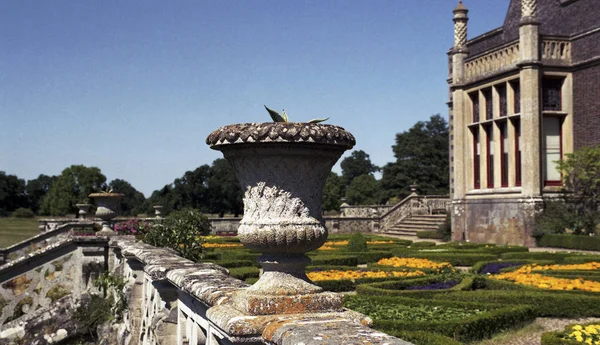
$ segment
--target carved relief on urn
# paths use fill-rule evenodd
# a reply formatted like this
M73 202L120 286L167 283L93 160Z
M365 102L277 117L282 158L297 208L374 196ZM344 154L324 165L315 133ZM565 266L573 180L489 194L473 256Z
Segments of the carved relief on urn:
M246 290L246 297L259 296L288 296L320 293L322 289L314 284L306 277L305 267L311 261L304 253L319 248L327 240L327 230L322 219L321 203L323 187L330 170L345 150L352 148L356 142L352 134L337 126L306 123L254 123L225 126L210 134L206 141L211 148L222 151L224 156L233 166L244 191L244 215L238 230L239 239L247 247L263 253L259 260L264 272L259 281ZM262 306L245 305L244 309L254 314L285 313L282 309L275 310ZM320 301L314 310L342 307L334 297L335 302Z

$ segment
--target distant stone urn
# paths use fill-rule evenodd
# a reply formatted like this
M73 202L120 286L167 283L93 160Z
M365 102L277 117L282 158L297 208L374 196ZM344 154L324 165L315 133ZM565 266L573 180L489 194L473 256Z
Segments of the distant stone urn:
M317 294L323 290L311 282L305 274L305 266L311 262L305 253L319 248L327 240L327 230L324 225L321 206L323 188L330 170L345 150L351 149L355 144L353 135L336 125L284 122L253 123L224 126L209 135L206 142L213 149L222 151L223 155L233 166L244 191L244 215L238 230L239 239L245 246L263 253L259 261L264 270L261 278L252 286L246 290L243 309L253 314L264 314L298 312L297 306L306 311L329 310L341 307L341 300L324 294ZM296 303L272 303L275 296L295 296L309 294L321 295L300 306Z
M95 216L102 220L102 229L95 234L98 236L111 236L116 234L111 227L111 220L117 216L118 212L118 207L123 194L118 193L106 192L102 192L98 193L93 193L89 194L90 198L94 199L97 207L96 211Z

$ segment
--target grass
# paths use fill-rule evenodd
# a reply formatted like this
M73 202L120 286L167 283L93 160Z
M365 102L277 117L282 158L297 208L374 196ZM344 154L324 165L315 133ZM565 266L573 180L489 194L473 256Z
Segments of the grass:
M39 234L38 221L36 218L26 219L0 217L0 248L5 248L22 241Z

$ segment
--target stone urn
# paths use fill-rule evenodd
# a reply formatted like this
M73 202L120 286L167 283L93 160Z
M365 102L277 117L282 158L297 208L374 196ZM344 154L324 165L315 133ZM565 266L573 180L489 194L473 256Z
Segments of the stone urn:
M90 198L94 199L97 207L95 216L102 220L102 229L95 234L98 236L111 236L116 234L111 227L111 220L117 216L117 212L120 201L124 194L108 192L102 192L100 193L93 193L89 194Z
M162 218L162 212L164 207L161 205L155 205L153 207L155 214L155 218L159 218L158 219Z
M89 210L92 205L91 204L83 203L82 203L74 205L78 208L78 214L79 218L84 220L87 218L89 211Z
M234 301L237 308L254 315L340 310L342 301L338 294L327 293L308 279L304 269L311 261L304 253L318 249L326 241L328 232L324 225L321 207L323 188L330 170L345 150L352 148L356 144L353 135L338 126L306 123L272 122L240 124L225 126L211 133L206 141L211 148L222 152L224 156L233 166L244 191L244 214L238 230L239 241L245 246L262 253L258 260L264 270L260 278L253 286L235 294Z

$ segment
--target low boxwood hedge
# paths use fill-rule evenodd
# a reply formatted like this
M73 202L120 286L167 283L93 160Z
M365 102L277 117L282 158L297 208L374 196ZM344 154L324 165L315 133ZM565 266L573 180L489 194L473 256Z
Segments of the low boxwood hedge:
M415 345L463 345L463 343L441 334L428 332L424 331L403 331L391 330L387 333L401 339L412 343Z
M559 271L544 271L540 272L544 275L558 278L571 279L576 279L581 278L585 280L595 281L600 282L600 271L567 271L561 270Z
M311 266L347 266L356 267L359 261L357 255L311 255Z
M443 292L431 295L431 298L437 300L445 300L488 303L497 303L507 305L532 305L538 317L564 317L568 318L583 317L596 317L600 316L600 308L598 308L600 301L600 296L595 296L590 293L571 291L566 292L533 290L533 287L528 289L510 290L490 290L460 291Z
M383 258L388 258L393 256L391 251L373 251L371 250L366 252L358 252L336 251L327 251L327 254L324 254L312 252L308 254L313 261L313 265L317 261L323 264L338 265L343 265L340 263L334 263L333 258L346 257L352 257L356 258L357 262L354 266L358 264L366 264L370 262L376 262ZM349 263L344 265L350 266L353 264ZM328 263L325 261L331 261Z
M505 306L486 303L466 303L447 301L425 300L416 300L408 298L372 296L374 297L353 296L346 298L346 306L351 307L355 299L363 299L369 303L383 305L398 305L414 307L425 306L440 308L448 307L472 310L477 309L482 311L475 315L467 316L459 316L455 319L445 320L436 320L434 315L431 320L423 321L395 319L387 319L381 315L368 315L374 319L373 327L384 332L413 331L422 331L438 333L460 341L473 341L489 337L494 334L507 329L521 326L535 319L535 314L530 306Z
M246 279L251 277L258 278L260 270L256 267L236 267L234 268L229 268L229 274L233 277L242 280L246 280Z
M569 256L564 259L564 263L572 264L576 264L592 262L600 262L600 255L572 255L574 256Z
M560 253L538 252L510 252L499 255L504 260L543 260L552 261L556 263L560 263L564 262L565 258L575 255L571 253Z
M419 278L415 278L399 280L388 280L379 282L363 283L356 286L356 292L358 295L373 296L398 296L414 298L428 298L432 295L444 291L449 291L472 290L473 277L464 277L459 274L452 274L450 275L442 275ZM438 283L451 280L460 280L460 283L449 289L431 290L406 290L406 288L413 286L421 286Z
M434 230L429 230L431 231L419 231L416 233L417 237L417 238L430 239L436 239L440 240L444 238L444 234L438 232Z
M571 249L584 250L596 251L600 251L600 237L594 236L581 235L559 234L546 234L537 240L538 246L543 247L550 247Z
M498 255L479 253L466 253L459 251L452 251L450 250L441 252L429 251L401 250L391 251L395 256L402 257L423 258L440 262L448 262L454 266L471 266L480 261L488 261L497 259Z
M427 241L421 241L419 242L415 242L410 245L411 248L425 248L436 247L436 243L435 242Z

